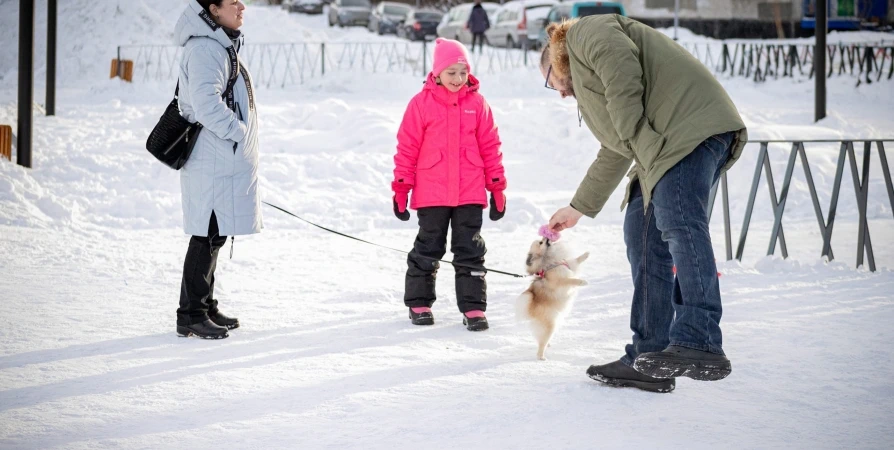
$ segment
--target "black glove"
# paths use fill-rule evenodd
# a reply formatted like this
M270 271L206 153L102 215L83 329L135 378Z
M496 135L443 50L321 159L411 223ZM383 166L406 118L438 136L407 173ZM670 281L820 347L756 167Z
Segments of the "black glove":
M501 202L502 209L499 209L496 201L494 192L491 193L490 201L490 205L489 218L493 221L497 221L503 218L505 214L506 206L506 198L502 191L497 191L496 194L501 197Z
M406 207L406 203L405 202L402 213L397 202L396 197L393 197L393 211L396 217L402 221L409 221L411 216L409 212ZM404 196L404 201L406 202L406 195Z

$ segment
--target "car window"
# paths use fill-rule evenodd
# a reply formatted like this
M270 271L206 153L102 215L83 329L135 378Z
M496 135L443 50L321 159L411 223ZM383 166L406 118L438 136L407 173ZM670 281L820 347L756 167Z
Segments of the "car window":
M619 7L615 6L589 5L585 6L581 5L578 9L578 16L583 17L592 15L615 14L621 14L621 10Z
M415 18L417 21L434 22L439 22L443 16L441 14L430 12L420 12L415 14Z
M537 6L530 8L526 9L526 19L530 22L545 18L552 8L549 6Z
M389 5L384 7L384 13L391 15L404 15L409 11L409 7L402 6L396 5Z
M559 20L565 20L570 19L572 9L572 5L564 5L559 14Z
M369 7L370 5L369 1L367 0L341 0L341 5L343 6L356 7Z

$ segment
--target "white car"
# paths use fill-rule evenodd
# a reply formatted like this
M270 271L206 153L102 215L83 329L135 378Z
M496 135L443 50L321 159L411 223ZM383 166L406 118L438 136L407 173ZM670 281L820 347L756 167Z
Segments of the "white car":
M495 20L492 20L491 27L485 34L490 45L514 48L536 48L538 43L538 37L544 21L552 7L559 2L555 0L515 0L505 4L495 12Z
M444 16L437 29L438 36L457 40L467 45L471 45L472 35L466 26L474 4L470 3L466 3L453 7ZM483 8L487 12L492 28L494 24L494 12L501 6L494 3L482 3Z

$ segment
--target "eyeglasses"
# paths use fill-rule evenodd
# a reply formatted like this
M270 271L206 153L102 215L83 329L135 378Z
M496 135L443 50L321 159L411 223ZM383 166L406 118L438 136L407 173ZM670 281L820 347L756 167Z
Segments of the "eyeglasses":
M550 65L547 72L546 77L545 84L544 86L549 89L554 90L558 90L549 84L551 83L549 82L551 73L551 65Z

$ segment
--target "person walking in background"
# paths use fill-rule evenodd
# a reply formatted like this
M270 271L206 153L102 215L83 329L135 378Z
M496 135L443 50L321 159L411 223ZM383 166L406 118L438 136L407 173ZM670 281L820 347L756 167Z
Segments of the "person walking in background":
M485 33L490 27L490 23L488 15L486 11L481 4L481 0L476 0L471 12L467 23L467 27L472 34L472 42L471 49L474 53L476 42L479 47L479 53L483 52L483 46L486 38Z
M243 24L244 6L240 0L190 0L175 27L175 37L184 48L180 66L179 103L182 115L191 122L200 122L204 128L199 135L189 159L180 171L184 229L191 237L185 259L177 319L177 333L182 336L195 335L204 338L227 338L229 329L239 328L239 321L221 313L214 295L215 271L218 254L229 236L259 233L262 227L257 175L259 158L258 125L251 78L246 68L238 63L238 53L244 43L239 29ZM230 94L223 98L234 70L239 72Z
M490 108L479 91L479 82L471 73L472 69L467 50L459 41L438 38L435 42L433 67L422 90L409 103L400 126L392 187L394 213L400 220L408 221L411 214L407 211L408 195L412 191L410 208L416 210L420 229L407 261L404 303L409 309L409 317L414 325L431 325L435 322L430 308L436 299L435 284L439 261L445 255L448 227L452 229L451 248L455 265L455 283L458 306L468 331L485 331L489 326L484 314L486 307L486 288L484 264L485 243L480 234L483 212L488 203L485 190L490 191L490 219L496 221L504 216L506 204L505 190L507 186L502 161L501 144Z

